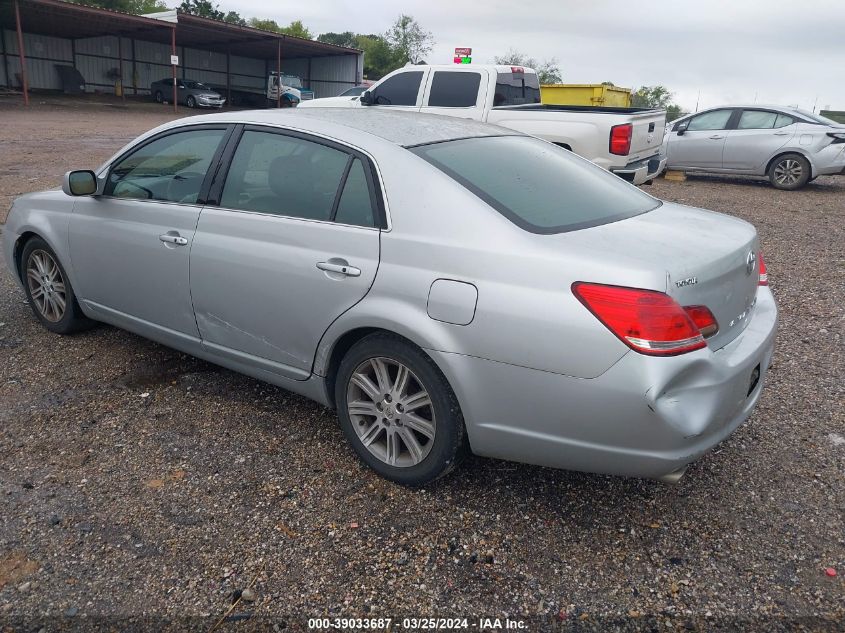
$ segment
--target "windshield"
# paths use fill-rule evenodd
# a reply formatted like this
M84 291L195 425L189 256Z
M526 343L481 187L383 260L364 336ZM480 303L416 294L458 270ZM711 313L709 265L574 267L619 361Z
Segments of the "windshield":
M655 209L662 203L616 176L566 150L545 141L525 136L498 136L455 140L414 147L410 150L436 167L462 185L521 228L534 233L561 233L600 225L628 218Z
M825 124L823 125L841 126L842 124L838 122L820 115L815 114L804 110L799 109L795 109L795 113L796 112L810 120L816 123Z
M302 84L300 78L295 76L283 76L282 79L284 85L289 87L298 88L296 89L302 88Z
M193 88L208 89L209 87L205 84L201 82L189 80L183 80L184 85L189 88Z
M366 86L355 86L357 87L350 88L340 94L339 96L358 96L366 90Z

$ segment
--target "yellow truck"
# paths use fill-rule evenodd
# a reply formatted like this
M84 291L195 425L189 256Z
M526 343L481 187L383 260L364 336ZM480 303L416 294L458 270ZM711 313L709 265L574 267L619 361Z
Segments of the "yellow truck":
M603 84L548 84L541 86L541 102L545 104L560 105L575 105L613 107L631 107L631 89Z

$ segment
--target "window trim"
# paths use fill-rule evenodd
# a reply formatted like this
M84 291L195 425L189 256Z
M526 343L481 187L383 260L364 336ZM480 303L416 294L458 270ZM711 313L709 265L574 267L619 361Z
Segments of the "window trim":
M273 217L350 227L369 230L389 230L384 199L384 189L380 178L376 178L377 168L370 155L359 150L331 139L292 129L258 124L236 124L236 129L229 138L212 180L206 205L213 206L225 211L255 214L265 217ZM335 195L330 219L324 220L227 207L220 205L223 189L236 151L245 131L275 134L311 142L345 153L349 157ZM334 220L344 187L355 158L360 159L365 173L372 211L375 223L373 227L340 223Z
M407 75L418 72L422 74L415 98L414 104L380 104L374 101L372 105L380 107L415 108L420 108L423 104L424 94L429 82L430 72L429 68L412 67L414 68L405 68L399 69L381 79L379 82L369 88L367 92L373 92L373 97L376 98L374 92L376 90L388 82L392 78L402 75Z
M422 112L425 112L427 108L442 108L450 111L479 109L483 108L485 102L489 77L486 72L480 69L434 69L430 71L422 104ZM454 75L457 74L475 74L479 76L479 85L476 91L474 104L467 106L455 106L433 105L430 102L436 76L441 73Z
M105 173L104 185L107 185L113 170L125 159L144 147L163 138L181 133L202 130L223 130L224 132L211 160L200 188L197 200L193 203L187 203L165 200L155 200L140 198L123 198L103 193L98 197L114 200L135 201L145 203L170 204L194 207L207 205L207 199L214 177L219 169L220 161L237 125L227 122L207 123L173 127L148 137L128 148L108 164L99 174Z
M745 107L738 109L740 113L737 117L735 124L735 129L739 131L756 130L774 130L781 129L790 125L793 125L799 121L794 115L768 108ZM785 126L768 128L739 128L739 123L744 112L762 112L776 115L776 121L778 116L783 116L792 119L792 123Z

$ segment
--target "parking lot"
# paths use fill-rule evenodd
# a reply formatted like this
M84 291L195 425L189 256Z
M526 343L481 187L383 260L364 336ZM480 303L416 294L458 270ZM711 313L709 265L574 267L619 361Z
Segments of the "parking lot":
M228 610L233 592L252 586L255 602L240 602L222 629L305 627L309 616L521 618L534 629L584 630L610 628L792 630L840 630L845 620L845 446L845 177L820 177L799 192L779 192L760 180L690 176L686 182L658 181L646 191L661 198L731 214L757 225L781 319L775 358L767 387L751 420L713 452L694 464L678 485L568 472L472 457L448 479L418 491L386 483L360 463L342 437L333 412L299 397L104 325L71 338L52 335L38 324L7 270L0 263L0 624L28 630L85 622L121 628L114 618L152 619L157 627L209 629ZM136 135L175 116L167 107L94 99L84 103L53 99L25 109L0 100L0 222L15 195L58 186L63 171L95 167Z

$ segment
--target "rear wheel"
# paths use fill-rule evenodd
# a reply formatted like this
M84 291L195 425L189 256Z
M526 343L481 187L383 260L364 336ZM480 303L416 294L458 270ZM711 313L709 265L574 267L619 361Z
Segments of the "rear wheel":
M164 98L163 94L161 90L157 90L155 93L154 97L156 102L159 103L163 103L164 99Z
M30 305L35 315L45 328L58 334L68 334L91 327L95 323L83 315L76 299L74 291L68 278L56 255L46 242L39 238L32 238L25 244L21 258L21 267L25 290Z
M433 361L416 347L398 337L385 333L377 333L366 337L352 347L341 362L335 386L335 395L341 427L347 439L362 460L383 477L404 485L417 486L426 484L449 473L461 460L467 451L463 419L455 396L447 381Z
M784 190L795 190L800 188L807 184L811 176L811 170L809 162L801 154L786 154L777 158L770 166L768 176L771 183L774 187Z

